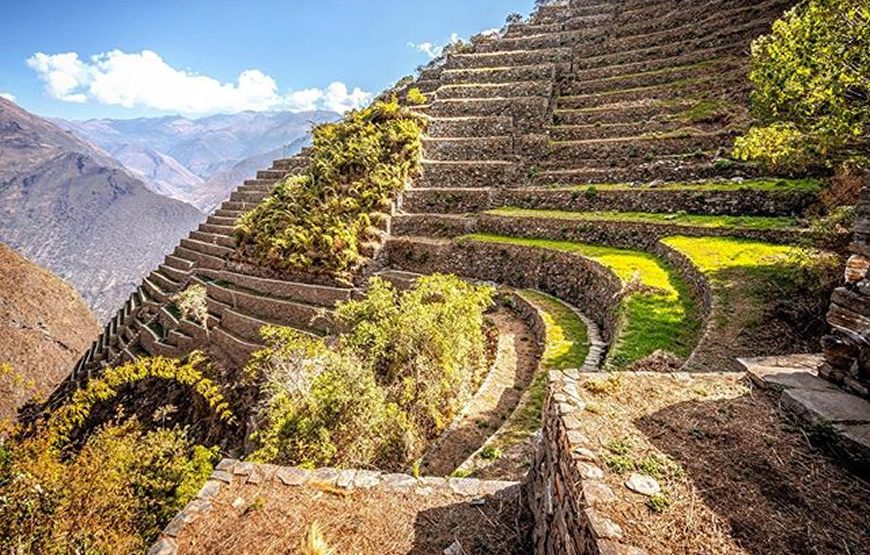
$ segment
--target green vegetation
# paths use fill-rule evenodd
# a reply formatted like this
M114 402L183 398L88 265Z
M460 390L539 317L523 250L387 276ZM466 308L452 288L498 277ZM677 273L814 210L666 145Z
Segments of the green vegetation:
M406 95L407 102L411 105L417 106L426 104L428 100L425 94L418 88L414 87L409 90Z
M162 528L197 492L210 473L217 456L217 449L194 444L186 429L176 427L145 430L136 417L125 419L120 411L116 421L94 430L82 430L96 404L112 401L123 387L148 379L171 380L192 389L201 395L219 418L228 422L232 420L227 404L215 386L201 372L203 357L195 353L188 362L159 358L147 358L116 368L108 369L73 395L69 402L30 430L16 429L0 440L0 550L12 553L125 553L144 552ZM174 407L167 406L158 410L153 419L162 422L175 411Z
M176 307L182 318L188 319L199 324L208 332L208 316L207 291L205 286L201 285L191 285L175 295L171 298L173 304L170 306Z
M663 239L663 243L686 255L705 275L710 283L718 304L716 322L724 338L740 331L744 336L746 329L761 329L765 322L773 318L779 321L780 336L785 330L784 324L791 326L795 333L794 340L803 339L813 347L826 328L824 320L831 289L840 281L840 260L835 255L793 246L775 245L757 241L733 238L698 238L677 236Z
M670 268L651 254L637 251L562 241L520 238L483 234L475 234L459 239L518 245L570 252L596 261L613 271L624 283L624 291L620 304L614 342L608 357L608 365L619 369L646 357L658 350L667 351L679 357L686 357L691 351L700 327L700 316L689 292L688 285Z
M797 222L794 218L786 217L725 216L719 215L700 215L681 213L651 213L606 211L596 212L572 212L549 210L536 210L511 207L506 207L485 212L489 214L512 217L545 218L578 221L613 221L668 224L715 228L738 228L758 230L788 229L795 227Z
M769 192L788 192L816 194L822 191L827 185L821 181L813 179L792 179L760 178L737 182L733 181L707 181L691 183L667 183L657 187L653 190L678 191L682 190L693 191L739 191L743 190ZM591 188L604 191L613 190L651 190L643 187L635 187L629 184L597 184L593 185L582 185L569 188L573 190L585 191Z
M260 262L280 270L317 271L344 278L365 259L361 251L362 245L379 238L393 198L403 189L407 180L418 172L422 145L421 138L424 122L423 118L394 100L390 102L376 102L369 108L351 112L341 122L322 125L314 129L310 163L305 173L285 179L258 207L240 217L236 231L243 252Z
M263 333L268 347L254 355L246 370L258 383L266 399L258 412L257 460L288 464L399 468L420 457L426 444L446 427L477 386L487 367L487 342L483 313L492 304L492 288L469 284L456 277L436 274L418 279L413 288L400 294L386 281L373 277L366 298L343 303L336 309L336 319L340 329L335 348L287 328L265 327Z
M851 0L804 0L773 25L772 34L757 39L753 45L750 76L755 88L752 99L754 112L760 122L735 143L735 155L743 159L757 159L774 169L800 171L811 167L839 165L867 167L870 162L870 50L870 4Z

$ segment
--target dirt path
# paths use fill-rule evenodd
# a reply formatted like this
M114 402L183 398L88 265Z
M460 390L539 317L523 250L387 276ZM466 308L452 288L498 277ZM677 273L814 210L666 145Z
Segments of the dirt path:
M448 475L461 464L484 443L490 435L496 431L511 414L532 378L537 365L537 356L533 333L517 315L505 308L499 308L489 317L499 331L497 359L492 370L468 405L462 418L447 429L424 457L422 463L422 468L427 475Z

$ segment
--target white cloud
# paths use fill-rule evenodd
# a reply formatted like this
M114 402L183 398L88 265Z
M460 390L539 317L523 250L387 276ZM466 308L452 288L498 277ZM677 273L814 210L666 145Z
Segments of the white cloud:
M449 41L445 44L438 44L428 41L417 43L411 42L407 43L408 46L425 54L432 60L441 56L446 45L458 42L462 38L456 33L452 33Z
M0 92L0 97L12 102L15 102L15 97L13 94L6 92L2 92L1 94Z
M113 50L93 56L87 61L82 61L76 52L54 54L36 53L26 61L45 84L45 90L51 97L68 102L93 102L130 108L144 108L189 114L228 112L278 110L304 111L320 108L342 111L359 107L367 103L373 96L357 87L349 92L347 86L340 82L334 82L324 89L314 88L280 94L278 85L272 77L257 69L244 70L238 77L236 82L224 83L212 77L174 68L155 52L149 50L133 53Z

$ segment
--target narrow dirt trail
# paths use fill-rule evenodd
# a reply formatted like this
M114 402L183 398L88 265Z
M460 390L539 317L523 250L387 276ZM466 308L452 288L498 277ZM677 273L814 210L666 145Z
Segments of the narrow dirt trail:
M423 458L422 467L427 475L442 476L448 475L461 464L484 443L490 435L496 431L511 414L531 380L537 366L537 353L534 337L528 326L513 312L505 308L499 308L489 317L498 330L498 346L496 362L489 375L466 407L463 417L444 432Z

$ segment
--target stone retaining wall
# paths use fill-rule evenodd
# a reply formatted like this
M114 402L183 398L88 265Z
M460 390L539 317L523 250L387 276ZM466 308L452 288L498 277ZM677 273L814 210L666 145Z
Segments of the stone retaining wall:
M515 496L522 485L516 482L481 480L470 478L415 477L405 474L393 474L370 470L352 469L319 468L314 470L238 461L234 459L224 459L219 463L211 476L194 499L164 528L158 540L148 551L148 555L174 555L178 550L177 540L188 525L196 520L208 518L213 506L213 501L227 485L238 484L272 488L293 487L337 488L342 490L365 489L376 489L404 494L430 495L439 491L470 499L492 496L505 499Z
M599 263L576 254L547 249L474 241L429 241L423 242L396 238L389 241L389 262L392 267L420 273L453 273L473 279L496 282L518 288L539 289L575 306L584 307L588 314L601 328L604 339L609 341L613 334L622 283L614 273Z
M819 370L819 375L862 397L870 397L870 172L865 172L864 181L857 209L858 218L855 226L854 242L849 246L852 254L847 263L845 274L845 286L834 291L827 320L834 330L822 339L825 361Z

